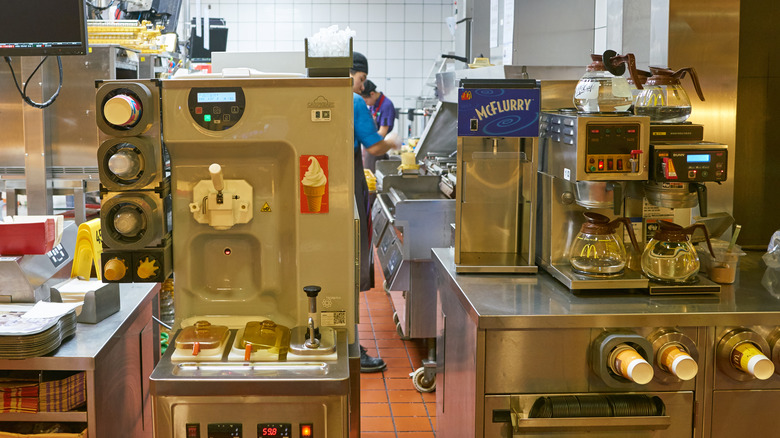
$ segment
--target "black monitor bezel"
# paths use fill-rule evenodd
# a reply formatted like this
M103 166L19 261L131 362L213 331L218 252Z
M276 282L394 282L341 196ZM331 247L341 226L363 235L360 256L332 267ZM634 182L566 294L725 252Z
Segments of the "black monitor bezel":
M87 54L88 48L88 39L86 13L87 15L86 1L82 0L76 0L79 5L81 13L79 14L80 18L79 28L81 31L81 44L78 46L56 47L15 47L11 48L5 47L0 47L0 56L50 56L83 55Z

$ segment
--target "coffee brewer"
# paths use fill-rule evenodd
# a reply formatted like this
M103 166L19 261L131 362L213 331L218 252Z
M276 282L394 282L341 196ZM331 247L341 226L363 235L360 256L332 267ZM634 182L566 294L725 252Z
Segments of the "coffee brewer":
M573 110L563 110L556 112L545 112L541 114L540 133L539 200L537 239L538 245L537 264L571 289L621 289L646 288L649 281L630 265L620 272L607 275L587 275L573 271L570 262L570 249L585 219L584 212L589 211L612 218L637 216L637 205L641 203L641 182L646 181L648 176L650 122L648 117L631 115L627 113L578 113Z

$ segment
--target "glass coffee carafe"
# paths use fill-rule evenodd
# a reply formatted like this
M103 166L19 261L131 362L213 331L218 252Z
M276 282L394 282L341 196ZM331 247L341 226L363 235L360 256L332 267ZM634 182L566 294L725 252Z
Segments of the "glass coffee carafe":
M637 76L634 55L630 53L622 56L611 50L606 50L603 55L592 54L591 58L593 62L586 67L586 72L579 81L576 86L573 102L578 111L590 113L599 112L616 112L627 111L632 103L632 88L622 76L628 66L631 76L641 89L641 82Z
M643 273L652 280L665 283L684 284L692 284L696 282L700 266L699 258L696 251L689 238L698 227L703 230L710 253L714 255L706 227L702 224L694 224L685 228L669 221L661 220L659 224L659 228L644 250L641 257L641 265Z
M569 258L573 271L583 275L600 277L620 275L624 270L628 259L622 237L615 233L620 224L625 224L634 248L639 252L640 250L629 219L622 217L610 221L609 217L593 212L585 212L584 215L587 220L582 226L570 247Z
M700 101L705 101L695 70L691 67L684 68L674 71L666 68L650 67L651 75L646 81L643 89L638 95L634 103L634 111L636 115L649 116L651 122L674 123L683 123L688 119L692 110L690 100L680 81L689 73Z

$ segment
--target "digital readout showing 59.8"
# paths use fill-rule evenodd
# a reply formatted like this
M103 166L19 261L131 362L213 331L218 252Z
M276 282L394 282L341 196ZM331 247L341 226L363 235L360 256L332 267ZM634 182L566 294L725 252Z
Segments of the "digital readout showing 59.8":
M257 424L257 430L258 438L265 437L286 438L290 438L292 435L291 431L292 429L291 424Z

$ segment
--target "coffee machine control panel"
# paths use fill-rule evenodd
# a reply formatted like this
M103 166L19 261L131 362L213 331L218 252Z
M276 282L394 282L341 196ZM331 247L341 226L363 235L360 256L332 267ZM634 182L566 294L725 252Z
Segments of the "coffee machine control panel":
M712 143L684 144L677 144L661 145L657 144L651 145L651 179L661 182L721 182L727 180L727 145Z
M188 98L188 108L193 119L199 126L212 131L223 131L233 126L240 120L244 113L246 102L243 90L239 87L199 87L191 89Z
M587 124L585 136L586 142L585 169L586 173L635 173L639 171L638 166L639 162L641 125L637 123L591 123Z

